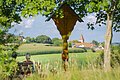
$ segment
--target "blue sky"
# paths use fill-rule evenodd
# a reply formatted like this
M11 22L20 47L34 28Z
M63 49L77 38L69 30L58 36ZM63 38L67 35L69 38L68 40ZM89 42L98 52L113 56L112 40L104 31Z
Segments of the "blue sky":
M34 17L33 17L25 19L26 18L22 18L23 21L19 24L11 23L15 26L8 31L11 33L13 33L17 35L20 33L23 33L23 36L27 37L27 36L31 37L35 37L39 35L46 35L50 37L51 38L56 38L54 37L60 38L61 38L61 37L58 30L57 30L56 26L53 21L52 18L50 21L46 22L45 23L46 18L39 15ZM96 19L94 15L92 14L88 16L83 18L84 22L80 23L81 22L77 22L75 26L73 31L72 32L70 37L69 40L79 40L81 33L84 36L85 40L85 42L91 42L93 40L100 41L98 42L103 42L105 38L106 27L103 24L101 27L97 25L95 26L95 30L91 30L87 28L89 27L86 25L88 21L95 22ZM113 42L120 42L120 32L114 32L113 35Z

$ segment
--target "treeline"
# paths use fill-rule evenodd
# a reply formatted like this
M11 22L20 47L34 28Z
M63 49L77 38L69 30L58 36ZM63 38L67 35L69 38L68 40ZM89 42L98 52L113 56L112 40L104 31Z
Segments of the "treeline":
M29 37L23 38L26 40L25 43L37 43L50 44L56 46L62 46L62 39L56 38L51 39L49 36L44 35L40 35L34 38Z
M36 37L32 38L33 37L26 37L18 35L19 36L17 36L13 34L6 34L3 39L2 41L0 38L1 43L2 42L6 41L5 39L4 41L4 38L8 40L7 41L7 43L39 43L46 44L50 44L54 46L62 46L62 39L56 38L50 38L49 36L45 35L40 35ZM75 43L79 41L77 40L72 40L74 41L69 41L69 45L68 43L69 47L72 47L72 43ZM94 45L99 46L99 42L98 42L94 40L90 43L96 44Z
M5 43L3 44L10 43L16 43L14 44L18 43L16 44L29 43L36 43L49 44L53 46L62 46L62 39L56 38L51 38L48 36L44 35L40 35L36 37L33 38L29 37L25 37L20 35L16 35L9 33L5 34L2 36L2 38L0 38L0 44ZM73 46L72 45L72 42L69 42L69 47ZM1 37L1 34L0 36Z

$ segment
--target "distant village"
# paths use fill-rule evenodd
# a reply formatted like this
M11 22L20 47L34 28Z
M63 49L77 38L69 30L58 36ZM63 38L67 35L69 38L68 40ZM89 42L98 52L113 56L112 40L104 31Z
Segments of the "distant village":
M76 42L72 43L72 48L88 48L96 50L94 51L99 50L103 50L104 48L100 43L98 46L92 43L86 42L85 41L85 40L82 34L81 33L80 39Z

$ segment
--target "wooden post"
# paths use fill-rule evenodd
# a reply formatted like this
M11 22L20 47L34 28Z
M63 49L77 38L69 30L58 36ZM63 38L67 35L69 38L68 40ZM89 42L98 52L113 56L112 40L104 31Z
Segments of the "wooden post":
M59 14L54 13L45 21L48 21L52 18L55 23L55 25L57 26L58 32L59 30L61 37L62 35L63 45L62 57L64 69L66 72L68 65L68 58L69 60L68 53L68 44L67 40L68 40L71 33L74 28L75 23L76 25L77 19L79 22L83 22L83 21L74 11L67 3L64 3L60 6L59 6L58 10L62 10L62 13L64 17L60 18L62 17L57 17L55 16Z
M68 51L68 41L67 43L68 38L69 37L65 36L61 39L63 39L63 48L62 57L64 70L67 71L68 65L68 58L69 60Z

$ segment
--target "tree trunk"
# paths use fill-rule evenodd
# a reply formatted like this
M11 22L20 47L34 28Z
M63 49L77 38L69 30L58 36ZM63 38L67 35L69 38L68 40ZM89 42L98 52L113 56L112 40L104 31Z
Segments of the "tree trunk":
M68 41L67 43L68 37L64 37L63 40L63 48L62 57L64 70L66 71L68 67L68 57L69 59L68 54Z
M111 47L112 35L112 18L111 14L108 13L107 16L107 29L105 39L104 53L104 70L106 71L110 71L111 66L110 63Z

